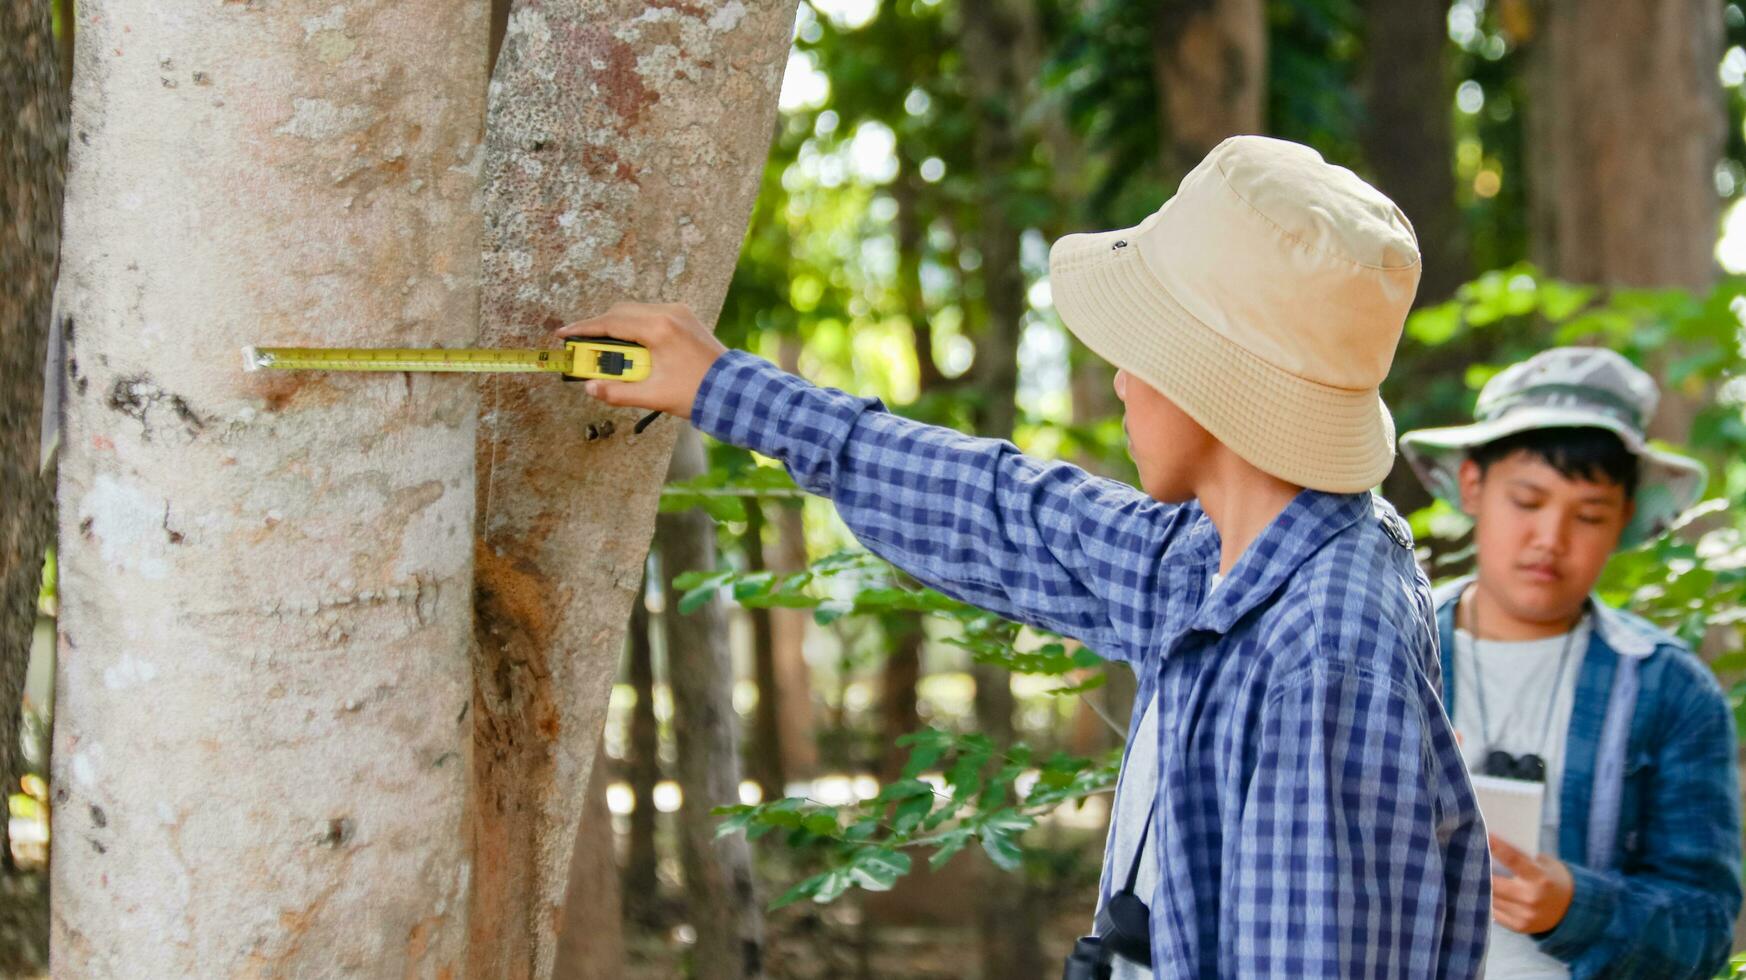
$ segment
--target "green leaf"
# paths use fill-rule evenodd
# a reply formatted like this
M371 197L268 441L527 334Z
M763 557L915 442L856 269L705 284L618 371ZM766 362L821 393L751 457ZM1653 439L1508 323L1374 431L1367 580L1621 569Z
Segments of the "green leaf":
M1044 690L1045 695L1053 697L1081 694L1100 688L1107 682L1107 675L1102 673L1094 673L1078 684L1071 685Z
M712 815L722 815L728 817L716 825L714 837L719 838L747 829L757 816L756 808L748 805L736 805L712 808Z
M833 807L822 807L806 815L802 825L807 831L818 836L827 837L836 835L840 829L837 817L837 810Z
M1406 330L1409 335L1426 346L1437 346L1447 342L1455 336L1461 326L1460 304L1453 301L1422 309L1412 314L1407 321Z
M1006 835L984 834L981 839L983 850L997 866L1006 871L1016 871L1022 864L1022 852L1017 843Z
M973 836L971 831L964 827L958 827L947 831L927 841L935 845L935 850L929 859L930 868L937 870L967 845Z
M853 604L842 600L828 599L820 602L814 610L814 620L817 625L826 626L845 615L853 611Z
M737 601L765 594L769 591L775 580L775 573L766 571L750 574L739 578L733 583L732 590L733 598Z
M898 833L905 834L913 832L931 812L935 798L930 790L924 795L912 796L902 802L896 809L893 821L893 827Z
M908 855L890 848L870 847L857 852L849 868L854 883L870 891L889 891L897 878L911 870L911 860Z
M714 598L719 590L718 586L711 584L686 591L681 597L678 604L678 610L681 614L688 615L694 613L703 608Z
M1017 869L1022 861L1022 851L1017 840L1017 836L1035 825L1034 819L1011 808L993 811L975 825L984 850L995 863L1004 870L1012 871Z

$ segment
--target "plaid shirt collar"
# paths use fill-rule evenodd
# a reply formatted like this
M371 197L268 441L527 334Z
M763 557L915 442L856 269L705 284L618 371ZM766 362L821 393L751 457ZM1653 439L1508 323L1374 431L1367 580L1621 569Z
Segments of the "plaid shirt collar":
M1300 492L1243 553L1216 593L1200 606L1189 628L1219 635L1229 632L1239 620L1274 596L1309 557L1340 532L1374 510L1370 494L1333 494L1307 489ZM1221 540L1210 520L1204 517L1189 540L1190 559L1217 567Z

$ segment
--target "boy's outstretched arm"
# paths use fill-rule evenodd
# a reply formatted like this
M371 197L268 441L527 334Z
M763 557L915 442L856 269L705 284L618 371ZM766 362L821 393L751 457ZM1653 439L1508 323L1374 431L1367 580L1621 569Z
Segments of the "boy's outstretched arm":
M755 356L726 348L684 307L621 304L605 315L562 328L564 336L606 336L640 343L651 350L652 374L640 383L589 381L589 394L609 404L654 409L691 420L702 432L781 460L802 488L829 497L864 545L931 587L1002 615L1078 638L1109 659L1137 660L1160 635L1162 558L1190 522L1182 508L1161 504L1127 485L1091 476L1075 466L1025 457L1007 441L975 438L890 415L878 401L814 386Z

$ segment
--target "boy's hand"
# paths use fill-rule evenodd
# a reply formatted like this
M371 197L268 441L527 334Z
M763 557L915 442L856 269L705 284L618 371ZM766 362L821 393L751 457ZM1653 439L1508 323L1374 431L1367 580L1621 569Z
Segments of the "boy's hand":
M727 349L709 333L689 308L681 304L659 305L620 302L603 315L568 325L556 331L559 337L600 336L639 343L650 351L651 372L648 378L637 382L590 380L585 383L588 394L610 405L651 409L689 420L697 392L712 363Z
M1532 858L1496 836L1489 837L1493 856L1513 873L1513 878L1493 874L1493 917L1497 922L1517 932L1530 935L1548 932L1559 924L1567 912L1573 898L1574 884L1570 871L1562 862L1548 855Z

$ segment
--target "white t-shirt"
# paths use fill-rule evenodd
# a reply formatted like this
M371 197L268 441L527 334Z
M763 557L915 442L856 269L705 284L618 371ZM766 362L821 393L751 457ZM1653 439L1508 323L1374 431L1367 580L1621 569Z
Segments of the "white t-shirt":
M1471 772L1482 772L1486 755L1496 748L1518 757L1532 752L1546 761L1546 788L1542 814L1541 853L1557 855L1559 828L1559 801L1568 729L1578 674L1588 646L1590 623L1586 617L1573 632L1533 641L1480 641L1476 647L1472 636L1463 629L1455 632L1454 677L1446 681L1456 693L1455 729L1462 735L1462 754ZM1489 980L1568 980L1570 972L1562 962L1539 951L1536 940L1492 921L1485 977Z
M1109 834L1114 841L1111 851L1110 888L1116 892L1123 888L1135 860L1135 851L1154 806L1159 772L1158 747L1157 696L1155 691L1153 697L1145 706L1118 783ZM1134 891L1150 907L1159 878L1154 835L1146 833ZM1117 956L1112 962L1112 980L1150 980L1153 971ZM1215 574L1211 580L1208 597L1216 590L1223 579Z

